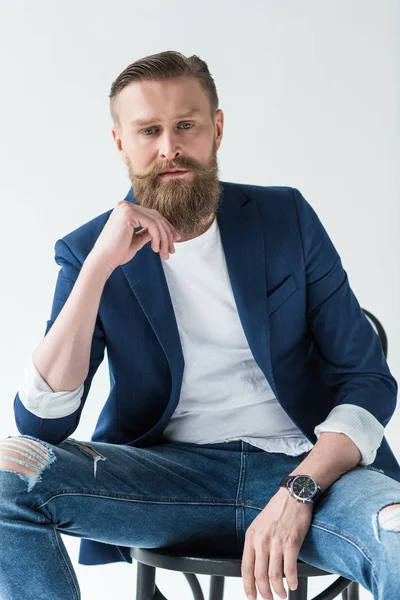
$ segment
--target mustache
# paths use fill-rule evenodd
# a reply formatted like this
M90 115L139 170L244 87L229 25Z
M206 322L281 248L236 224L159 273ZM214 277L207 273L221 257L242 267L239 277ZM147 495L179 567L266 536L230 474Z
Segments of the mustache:
M183 163L177 163L168 165L168 164L160 166L155 174L159 174L165 171L170 170L178 169L187 170L193 170L197 169L197 165L193 165L193 163L185 163L181 162Z
M175 162L175 164L166 164L158 166L152 169L146 173L133 173L131 169L131 175L137 180L142 180L155 179L157 176L165 171L170 170L179 169L191 171L195 173L202 174L206 174L212 171L214 167L207 167L200 164L195 164L190 161L182 161L179 163Z

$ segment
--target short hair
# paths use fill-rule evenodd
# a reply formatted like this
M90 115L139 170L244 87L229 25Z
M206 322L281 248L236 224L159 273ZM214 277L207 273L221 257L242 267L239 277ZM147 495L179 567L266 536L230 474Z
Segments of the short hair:
M115 99L122 89L123 89L132 82L143 80L161 80L170 79L182 76L191 76L196 78L209 97L211 112L211 118L214 118L219 102L216 86L206 63L196 55L187 57L176 51L164 51L159 53L147 56L132 63L121 72L112 84L109 96L110 100L110 110L112 119L116 127L120 129L120 122L115 105Z

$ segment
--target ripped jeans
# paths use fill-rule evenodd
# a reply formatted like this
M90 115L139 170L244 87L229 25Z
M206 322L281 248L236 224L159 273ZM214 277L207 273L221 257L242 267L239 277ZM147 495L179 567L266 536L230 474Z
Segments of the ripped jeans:
M265 452L241 440L202 445L167 441L161 444L145 448L99 442L78 442L71 437L56 446L29 436L21 435L0 440L0 459L10 461L24 473L0 465L0 600L77 600L81 597L76 574L60 534L96 540L104 543L146 548L167 547L187 552L211 549L217 552L242 553L247 528L276 492L282 477L295 469L308 453L297 456ZM400 483L373 469L358 465L333 483L323 494L313 510L313 520L299 552L300 560L358 582L373 594L374 600L394 600L400 593Z

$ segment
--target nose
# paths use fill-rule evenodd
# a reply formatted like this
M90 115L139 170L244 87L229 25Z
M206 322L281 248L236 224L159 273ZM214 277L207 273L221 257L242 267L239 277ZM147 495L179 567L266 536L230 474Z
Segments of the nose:
M169 135L166 134L160 138L161 142L160 143L160 160L168 162L173 161L173 160L182 156L182 149L178 146L175 138L173 134Z

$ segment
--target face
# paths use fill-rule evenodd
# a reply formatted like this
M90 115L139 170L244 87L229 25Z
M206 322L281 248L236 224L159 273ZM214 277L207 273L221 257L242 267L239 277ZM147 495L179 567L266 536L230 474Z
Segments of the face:
M221 143L223 131L223 113L219 108L211 118L209 97L194 77L179 77L163 81L140 81L131 83L122 90L116 99L116 108L120 121L120 129L113 128L112 134L122 158L127 167L135 198L139 205L158 210L175 228L182 237L181 241L202 233L212 221L219 203L221 188L218 177L217 151ZM184 173L173 175L161 175L167 169L183 169ZM193 114L185 116L192 110Z

